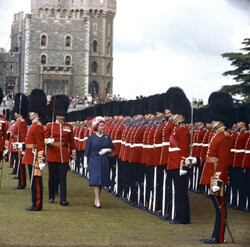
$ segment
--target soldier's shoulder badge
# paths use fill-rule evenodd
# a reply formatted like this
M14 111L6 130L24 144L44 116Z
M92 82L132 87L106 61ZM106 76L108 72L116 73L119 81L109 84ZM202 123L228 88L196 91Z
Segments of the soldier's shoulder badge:
M180 125L180 128L184 128L185 126L184 122L183 124L182 122Z

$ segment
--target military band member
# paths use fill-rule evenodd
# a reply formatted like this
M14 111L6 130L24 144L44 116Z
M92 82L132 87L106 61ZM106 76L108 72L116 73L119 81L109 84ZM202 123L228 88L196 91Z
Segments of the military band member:
M23 159L22 164L28 165L29 174L30 176L32 196L32 206L26 209L26 211L38 211L42 210L43 202L43 192L42 169L45 167L44 158L45 145L44 140L44 129L43 125L41 121L45 118L47 107L47 100L44 91L38 89L34 89L31 93L29 97L29 116L32 123L27 135L25 147L25 153Z
M75 161L76 153L74 143L73 129L72 125L64 122L67 112L69 105L69 100L68 96L64 95L56 95L53 104L55 104L54 108L54 112L56 120L54 123L50 123L46 125L45 134L45 142L48 146L47 149L46 160L49 166L49 202L54 204L55 196L55 189L56 185L55 176L58 169L59 174L60 186L60 205L65 206L70 205L66 199L66 177L69 165L70 154Z
M216 132L212 138L208 148L208 151L200 183L203 185L210 185L210 192L212 201L214 206L216 210L216 219L212 236L206 239L200 239L204 243L209 244L224 243L225 225L223 215L226 220L227 216L227 213L224 200L224 185L228 185L228 168L231 162L230 150L232 147L232 142L231 138L226 129L232 127L232 122L233 102L232 98L229 94L222 92L215 92L210 95L209 100L210 114L211 112L212 127Z

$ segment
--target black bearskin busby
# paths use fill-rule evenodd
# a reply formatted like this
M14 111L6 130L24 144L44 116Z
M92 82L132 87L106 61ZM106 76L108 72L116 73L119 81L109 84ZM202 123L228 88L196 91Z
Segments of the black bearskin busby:
M230 94L224 92L216 91L218 92L213 92L209 97L208 102L210 109L210 114L211 120L219 121L223 122L226 126L227 128L231 128L233 123L233 108L234 110L233 100Z
M164 95L164 109L166 109L170 110L170 99L171 95L175 94L176 93L182 94L185 95L184 91L181 88L177 87L170 87Z
M34 89L31 93L29 97L29 112L35 112L39 114L40 118L45 118L47 111L47 99L46 95L44 91L40 89Z
M237 122L243 122L248 123L248 119L249 109L247 106L248 105L240 105L237 109L237 113L236 111L237 117Z
M4 96L3 93L2 88L0 86L0 106L1 104Z
M70 101L68 96L66 95L57 95L53 97L52 96L51 102L52 100L52 104L55 104L55 108L54 111L55 115L65 115L66 117L67 113L69 107Z
M191 107L190 103L188 99L183 91L178 89L173 93L170 95L170 99L169 103L170 107L170 110L173 115L178 114L185 116L187 122L188 118L190 121L191 111Z
M206 111L204 107L200 108L198 108L197 113L195 117L195 122L201 122L206 123Z
M29 106L29 101L26 95L25 95L21 93L17 93L15 97L15 100L13 110L14 112L19 114L25 118L27 117Z

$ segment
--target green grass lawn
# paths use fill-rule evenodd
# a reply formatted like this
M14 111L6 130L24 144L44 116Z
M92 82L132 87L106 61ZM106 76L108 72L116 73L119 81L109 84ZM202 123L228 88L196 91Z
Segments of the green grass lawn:
M56 199L54 204L48 204L48 182L47 171L43 174L44 192L44 198L43 211L37 212L26 212L25 208L31 206L31 193L29 189L29 181L26 190L15 190L11 188L17 185L17 180L13 180L9 174L12 170L8 166L7 162L4 167L3 174L2 188L0 190L0 247L7 246L134 246L138 247L145 246L207 246L199 241L199 239L211 236L213 228L215 214L211 199L190 192L191 216L191 224L187 225L172 225L167 221L163 221L158 217L131 206L127 204L119 198L113 197L111 193L103 191L101 196L103 208L97 209L93 207L94 196L93 189L88 186L88 182L84 179L70 172L68 173L67 182L67 199L70 204L67 208L59 205L59 198ZM229 242L224 246L250 246L250 214L228 208L228 221L236 243L235 245L230 244L231 240L226 231L226 238Z

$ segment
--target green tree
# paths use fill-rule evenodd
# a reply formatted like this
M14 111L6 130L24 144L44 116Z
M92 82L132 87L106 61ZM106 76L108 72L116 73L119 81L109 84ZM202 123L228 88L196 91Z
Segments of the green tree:
M233 76L233 79L238 83L234 85L226 85L222 86L221 91L227 92L233 95L239 95L243 97L246 103L250 103L250 38L246 38L242 43L246 46L245 47L240 49L246 52L242 53L224 53L223 52L222 57L226 58L230 61L232 66L236 67L236 69L227 71L222 74L225 76Z

